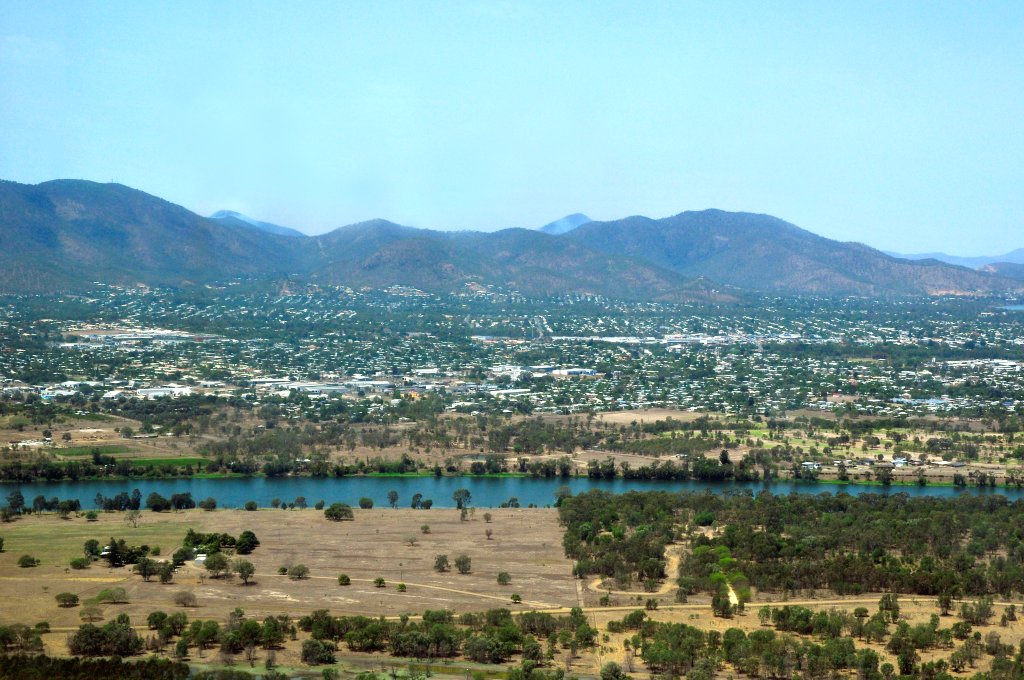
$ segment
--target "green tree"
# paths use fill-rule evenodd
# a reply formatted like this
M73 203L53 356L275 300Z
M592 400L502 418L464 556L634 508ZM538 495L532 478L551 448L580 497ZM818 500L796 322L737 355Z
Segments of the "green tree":
M467 555L463 554L456 557L454 563L456 568L460 574L468 574L471 570L471 558Z
M229 568L229 563L227 557L222 553L219 552L208 555L205 561L205 568L209 571L213 578L220 578Z
M55 599L59 606L63 608L67 608L77 606L79 603L79 597L77 594L66 592L55 594Z
M255 566L250 562L243 559L236 559L233 563L232 568L242 581L244 585L248 585L250 580L255 573Z
M464 488L459 488L454 491L452 497L456 504L457 509L462 510L470 504L471 500L471 494L469 490Z

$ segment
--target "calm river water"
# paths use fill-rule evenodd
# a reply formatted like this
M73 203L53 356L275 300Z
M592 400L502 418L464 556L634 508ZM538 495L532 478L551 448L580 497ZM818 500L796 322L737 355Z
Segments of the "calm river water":
M95 508L94 499L98 492L107 497L138 488L144 497L155 491L166 497L174 493L190 492L196 501L209 497L216 498L219 507L239 507L251 499L264 508L275 498L287 503L302 495L310 505L322 499L328 502L344 502L356 507L361 496L371 498L376 506L388 506L387 494L391 489L399 493L399 507L408 507L414 494L422 494L423 499L432 499L434 507L445 508L455 507L452 495L456 489L465 488L471 492L473 507L496 507L515 496L523 508L530 504L544 506L553 504L556 490L565 484L575 495L595 488L617 493L633 490L653 490L725 493L759 493L765 490L777 495L793 493L905 493L911 496L953 497L962 494L1003 494L1012 499L1024 498L1024 492L1014 489L981 490L934 486L898 486L844 485L782 481L747 483L728 483L613 480L605 481L586 478L540 479L515 477L483 478L466 476L462 477L420 477L268 478L262 477L215 479L113 480L0 485L0 498L19 487L29 504L39 494L67 499L79 498L84 508Z

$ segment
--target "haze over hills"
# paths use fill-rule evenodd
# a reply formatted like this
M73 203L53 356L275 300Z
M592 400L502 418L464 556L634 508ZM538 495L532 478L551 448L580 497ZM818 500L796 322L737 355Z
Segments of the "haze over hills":
M911 260L933 259L938 261L977 269L994 263L1007 263L1024 264L1024 247L1002 255L990 256L957 256L939 252L911 254L903 254L887 251L886 254L894 257Z
M995 262L981 267L982 271L1018 280L1024 281L1024 264L1016 262Z
M576 228L592 221L589 217L580 213L575 213L540 227L539 231L553 235L561 235L569 232Z
M540 230L510 229L492 233L438 231L406 227L381 220L353 224L313 238L292 230L275 233L258 220L221 212L209 220L158 198L121 185L61 179L32 186L0 181L0 292L50 292L81 289L96 281L115 284L186 285L242 277L272 281L287 277L303 282L355 286L408 285L434 292L461 291L473 284L498 286L536 296L566 293L592 293L627 299L672 300L731 300L746 290L777 293L885 295L1005 292L1024 289L1024 284L1006 277L933 261L915 262L893 258L861 244L830 241L771 216L717 211L688 212L658 220L638 216L610 222L589 222L578 214L551 224L569 230L555 236Z
M294 237L303 237L306 235L294 229L266 222L260 221L237 212L228 210L221 210L209 216L208 219L245 228L250 228L255 229L269 233Z

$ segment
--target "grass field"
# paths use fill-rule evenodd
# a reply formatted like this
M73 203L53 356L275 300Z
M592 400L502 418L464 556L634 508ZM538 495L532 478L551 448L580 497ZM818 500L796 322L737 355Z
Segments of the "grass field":
M133 450L126 445L106 444L101 445L87 446L78 446L59 449L55 450L61 457L72 457L91 456L94 451L102 455L109 455L129 453Z

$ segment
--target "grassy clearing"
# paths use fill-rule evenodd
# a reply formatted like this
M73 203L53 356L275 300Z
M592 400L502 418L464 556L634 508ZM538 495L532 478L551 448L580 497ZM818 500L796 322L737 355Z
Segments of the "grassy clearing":
M106 542L111 536L124 538L133 545L145 544L173 551L180 543L187 528L172 514L158 514L144 511L138 527L134 528L124 522L124 513L99 513L98 521L87 521L84 516L63 520L53 514L23 518L0 526L0 534L5 540L3 557L12 560L23 554L30 554L42 560L45 565L67 567L71 559L83 556L83 544L88 538ZM32 576L39 573L35 568L26 570L2 568L0 573L19 576ZM79 572L73 572L71 576L92 576L97 572L106 570L96 562L92 568Z
M130 453L133 451L127 446L121 445L103 444L105 445L81 446L70 447L56 450L59 455L65 457L74 457L91 456L94 451L102 455L110 455L117 454Z
M148 467L168 465L175 466L183 466L187 465L200 466L206 463L206 459L197 457L183 457L179 458L140 458L131 460L133 466L140 467Z

